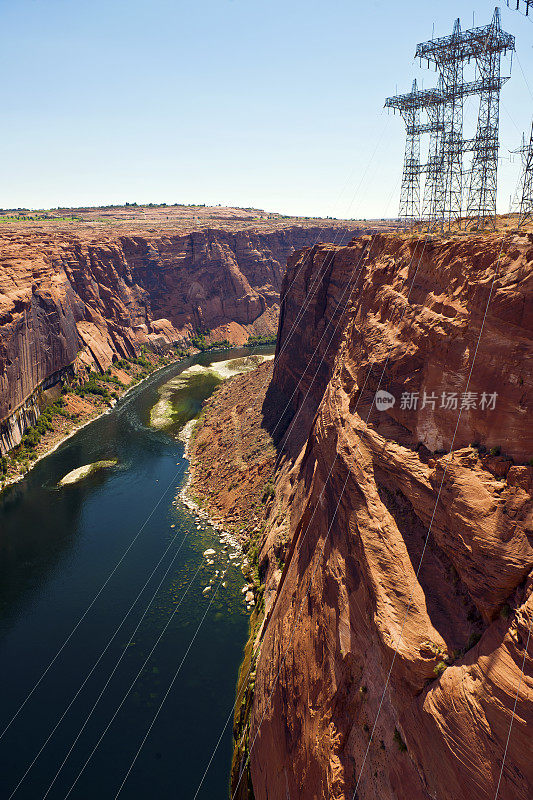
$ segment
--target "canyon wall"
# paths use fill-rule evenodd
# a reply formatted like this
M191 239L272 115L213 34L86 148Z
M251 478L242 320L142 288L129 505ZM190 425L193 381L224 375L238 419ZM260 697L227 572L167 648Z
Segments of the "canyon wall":
M38 412L38 392L43 383L59 379L68 365L105 370L114 360L137 354L142 343L161 349L184 341L193 331L210 329L214 338L243 344L251 334L268 334L276 331L281 280L288 255L319 240L346 241L360 230L358 224L335 225L331 223L322 227L293 226L261 233L207 229L181 234L162 233L117 235L102 228L96 236L84 231L15 231L0 237L0 453L17 443Z
M533 619L533 470L529 463L533 455L533 234L421 240L415 237L384 235L359 238L343 248L324 244L291 258L283 281L276 361L262 412L279 450L274 497L268 504L259 546L258 567L265 621L252 635L253 658L247 698L236 711L233 796L250 797L249 778L256 800L299 798L379 800L493 800L499 783L498 800L525 800L533 796L533 766L530 734L533 721L533 643L528 638ZM377 409L374 393L386 391Z

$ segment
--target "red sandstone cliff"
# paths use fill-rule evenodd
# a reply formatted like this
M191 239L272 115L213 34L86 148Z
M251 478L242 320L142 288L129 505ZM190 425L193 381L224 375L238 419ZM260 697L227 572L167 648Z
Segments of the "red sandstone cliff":
M347 247L320 246L290 259L282 290L277 357L264 408L266 422L279 440L277 422L287 404L293 421L284 420L275 498L269 505L259 558L259 576L264 583L265 621L254 641L256 665L246 703L237 707L234 788L249 754L255 800L298 798L349 799L357 789L358 800L485 800L494 798L516 697L516 710L498 800L525 800L533 796L531 729L533 722L533 640L524 652L533 620L533 469L533 426L531 419L533 384L533 234L428 241L384 235L355 240ZM476 408L440 408L441 392L462 394L467 389L476 394ZM403 392L436 393L436 407L400 408ZM396 396L395 406L379 412L371 403L378 386ZM497 395L494 409L480 407L482 394ZM247 797L247 777L240 780L238 797Z
M319 240L346 241L359 229L356 223L346 226L330 223L320 227L294 225L256 232L249 230L204 229L188 233L145 231L130 233L101 229L52 230L16 228L0 237L0 435L0 452L18 440L25 426L35 421L36 408L32 407L32 392L44 382L53 380L73 361L105 370L115 358L134 355L143 342L162 348L181 341L197 329L211 329L215 338L244 343L250 334L267 334L276 330L280 283L287 256Z

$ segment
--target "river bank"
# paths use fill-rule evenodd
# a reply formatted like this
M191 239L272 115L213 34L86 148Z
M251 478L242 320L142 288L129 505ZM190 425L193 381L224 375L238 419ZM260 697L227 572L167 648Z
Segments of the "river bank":
M248 620L241 567L243 557L208 521L175 501L189 473L179 432L187 413L196 416L211 386L211 366L249 355L236 349L217 353L207 352L160 370L30 471L18 485L0 496L2 579L0 583L0 648L3 682L10 687L1 712L3 730L69 636L67 644L4 737L2 767L7 794L16 786L102 653L102 659L46 747L46 753L34 763L16 794L25 800L44 795L54 779L50 800L61 800L75 783L76 796L93 796L102 789L102 775L109 792L119 786L159 708L164 704L122 793L127 800L140 800L148 795L172 797L178 785L184 796L195 796L211 753L218 747L197 796L201 798L222 797L226 792L232 752L231 731L223 728L234 701L237 674L247 636ZM151 426L151 411L179 375L187 372L186 383L172 399L183 415L166 430ZM63 479L85 465L106 462L117 466L95 472L74 483L60 485ZM87 709L105 688L105 695L92 713L80 739L76 738L87 717ZM116 709L120 710L93 757L91 752ZM76 739L75 749L62 765Z
M118 400L126 396L132 389L157 372L171 365L183 362L201 351L193 346L183 350L170 350L164 355L145 349L140 357L122 360L113 365L104 373L91 372L82 379L78 378L71 384L65 383L54 392L48 392L48 402L43 402L41 416L34 427L27 430L21 443L0 459L0 493L23 478L35 465L82 429L103 415L109 413ZM214 353L231 348L228 347L205 350Z
M222 542L250 556L242 558L241 567L247 582L245 603L250 612L258 600L259 586L256 553L249 547L252 541L262 534L262 520L271 499L268 489L270 476L275 465L275 450L269 435L260 427L262 402L272 374L273 355L251 354L242 365L235 360L213 364L214 372L223 379L203 405L201 414L184 425L177 436L184 446L183 458L189 461L188 476L175 500L218 531ZM233 375L231 370L245 370Z
M71 384L64 383L43 402L41 416L35 425L26 431L20 444L0 459L0 493L9 486L19 481L42 459L54 452L59 446L97 418L109 412L120 398L156 371L184 359L188 355L180 352L175 354L171 353L163 356L154 352L145 352L139 359L124 359L102 374L93 372L89 373L84 380L79 378Z
M248 634L235 691L233 730L233 754L231 772L231 787L237 786L237 800L248 800L253 794L248 767L248 732L254 693L255 673L261 635L266 612L271 607L287 556L288 539L286 497L276 497L275 482L277 451L275 442L268 431L276 428L265 419L264 401L272 376L274 364L268 361L251 373L239 376L221 385L206 402L188 442L189 478L182 491L221 528L238 539L246 556L244 575L247 585ZM277 579L266 588L265 582L267 568ZM271 545L267 553L263 549L269 532ZM245 778L238 780L243 769Z
M253 535L260 532L272 498L269 483L275 464L276 451L270 435L261 425L263 399L272 374L273 362L265 362L252 372L240 375L221 384L206 402L201 415L190 435L187 445L187 453L190 460L190 476L187 492L200 508L205 509L216 523L221 524L243 544L248 544Z

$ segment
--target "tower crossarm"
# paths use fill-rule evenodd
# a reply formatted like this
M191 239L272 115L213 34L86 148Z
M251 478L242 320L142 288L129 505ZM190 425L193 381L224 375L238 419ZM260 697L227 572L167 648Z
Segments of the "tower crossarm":
M489 25L462 31L457 23L452 34L444 37L420 43L416 47L415 58L440 65L459 60L463 61L484 56L488 53L505 53L515 51L515 37L501 29L499 22L499 13Z
M508 75L503 77L492 77L480 79L462 84L457 88L457 92L460 96L465 97L491 91L499 91L509 79ZM444 100L448 100L447 91L445 88L443 91L443 96Z
M414 128L414 133L419 134L432 133L440 131L444 131L444 123L437 121L433 121L423 124L421 124Z
M430 89L428 90L422 90L387 98L384 105L385 108L391 108L402 111L426 108L431 105L435 105L442 102L442 93L437 89Z
M434 88L387 98L383 107L403 111L427 108L448 101L451 95L451 90ZM467 97L489 91L498 91L510 78L505 76L503 77L490 77L465 83L456 88L454 96Z
M463 152L475 151L481 154L497 154L499 150L499 146L498 142L491 139L487 142L481 141L477 138L463 140L462 146Z

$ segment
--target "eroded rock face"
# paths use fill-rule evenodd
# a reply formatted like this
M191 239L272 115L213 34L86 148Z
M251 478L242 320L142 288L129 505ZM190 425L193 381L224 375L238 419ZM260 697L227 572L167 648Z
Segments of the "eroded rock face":
M267 233L235 232L208 229L181 235L99 235L96 240L74 233L12 232L0 240L0 422L5 427L18 408L28 401L36 387L76 360L78 364L105 369L117 358L135 355L143 342L163 350L198 329L211 329L215 336L241 345L252 334L268 334L276 330L280 283L288 255L319 240L348 241L358 227L329 226L325 229L297 226ZM6 429L4 441L10 441L11 431Z
M256 643L258 652L248 745L255 800L297 798L349 798L391 800L494 798L516 698L516 710L498 796L509 800L533 797L533 766L529 739L533 718L533 642L524 652L533 618L533 489L531 404L533 384L533 237L480 237L423 243L411 238L381 235L338 248L324 245L293 258L283 281L276 363L264 410L268 420L271 406L288 406L292 417L277 434L282 458L260 558L260 574L265 582L265 622ZM476 393L476 407L440 408L441 393ZM288 520L285 566L281 577L273 550L282 517ZM395 404L379 412L372 399L379 388L395 396ZM418 408L402 408L401 395L419 392ZM481 407L481 394L498 394L493 408ZM437 395L436 404L420 402L424 393Z

